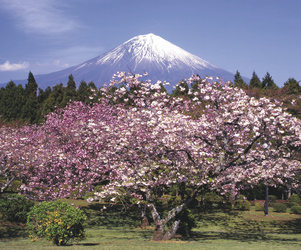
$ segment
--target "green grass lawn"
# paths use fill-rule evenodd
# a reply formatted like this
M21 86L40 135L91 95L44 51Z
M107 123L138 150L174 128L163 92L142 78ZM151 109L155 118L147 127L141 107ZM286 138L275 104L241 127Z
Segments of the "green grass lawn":
M35 242L31 242L25 232L26 228L25 225L19 225L5 222L1 222L0 227L0 249L56 249L60 248L75 249L144 249L251 249L301 249L301 215L294 215L287 213L277 213L270 211L268 216L264 216L264 212L252 211L241 212L233 211L228 212L216 211L199 215L198 227L194 229L191 237L187 239L177 237L168 242L152 242L153 227L145 229L139 228L139 211L128 209L121 211L122 207L117 207L114 209L109 209L102 213L99 211L101 206L97 204L89 207L85 201L67 201L81 207L86 211L88 218L86 227L87 239L78 243L62 247L58 247L47 241L39 239Z

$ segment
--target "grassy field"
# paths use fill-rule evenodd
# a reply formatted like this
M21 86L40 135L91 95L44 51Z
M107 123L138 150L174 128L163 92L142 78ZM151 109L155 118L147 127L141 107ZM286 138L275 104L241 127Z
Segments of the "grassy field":
M252 211L240 212L233 211L227 212L217 211L199 215L198 227L194 229L191 237L187 239L183 239L179 236L168 242L152 242L153 227L143 229L139 228L139 215L138 211L132 210L124 210L120 213L120 207L115 209L111 209L101 213L99 210L100 206L96 205L88 207L86 201L77 201L76 205L80 206L87 212L88 218L86 227L87 239L81 242L62 247L53 246L51 242L43 240L31 241L26 234L26 226L5 222L1 222L0 227L0 249L56 249L60 248L75 249L144 249L274 249L301 249L301 216L287 213L277 213L270 211L268 216L264 216L263 212Z

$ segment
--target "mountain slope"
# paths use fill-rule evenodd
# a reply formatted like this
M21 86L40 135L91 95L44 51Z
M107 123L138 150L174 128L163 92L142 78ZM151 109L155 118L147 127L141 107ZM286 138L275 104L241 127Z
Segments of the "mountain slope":
M111 80L112 75L119 71L123 71L130 72L134 74L138 73L141 74L145 72L149 73L148 78L154 82L160 80L169 82L172 86L181 80L189 77L193 74L198 74L202 77L209 75L214 77L218 76L225 80L229 80L233 81L234 75L229 72L219 68L167 41L162 38L151 33L151 34L137 36L131 39L110 51L90 60L78 65L56 72L48 74L35 76L36 81L43 90L48 86L52 86L59 83L67 84L68 76L72 74L78 87L81 80L88 82L93 81L98 87ZM25 81L14 81L18 84L23 84L27 82Z

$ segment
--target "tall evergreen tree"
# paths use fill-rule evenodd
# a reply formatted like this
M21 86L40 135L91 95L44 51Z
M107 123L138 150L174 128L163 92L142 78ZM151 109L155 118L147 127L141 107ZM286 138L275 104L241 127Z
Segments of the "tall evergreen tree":
M37 95L38 84L37 84L33 75L31 71L30 71L28 75L28 80L26 85L25 83L25 91L27 96L30 95L33 97L36 97Z
M1 88L0 101L0 113L2 121L8 123L22 119L21 118L22 112L22 108L24 104L24 95L25 95L23 86L21 85L16 86L14 82L10 81L6 86L5 88Z
M74 80L74 78L72 74L70 74L69 77L67 84L67 87L65 88L63 102L63 106L66 106L67 103L71 101L75 101L77 99L76 84Z
M85 103L89 103L90 98L89 100L90 93L89 88L86 82L85 81L81 81L78 89L77 92L78 97L81 102Z
M238 70L237 70L235 75L234 76L234 86L239 88L246 89L248 85L246 83L242 78Z
M36 121L36 123L40 123L44 121L44 116L47 114L43 114L43 112L42 110L44 102L45 102L51 93L52 91L52 89L48 86L46 89L46 90L39 88L39 93L37 97L38 107Z
M59 108L63 107L64 92L64 88L62 83L61 83L54 86L53 87L51 92L47 98L43 103L42 108L42 114L45 115L49 113L49 112L53 112L58 106Z
M252 78L251 77L249 87L252 88L261 88L261 82L259 78L255 72L256 71L253 71Z
M38 105L37 100L37 92L38 86L32 73L33 72L29 72L28 78L28 82L25 86L24 107L23 105L22 112L22 118L27 121L31 123L35 123L37 118Z
M261 84L261 88L264 89L268 89L277 88L277 86L274 82L272 78L269 73L268 71L265 76L263 78Z
M48 97L51 94L52 90L49 86L44 90L40 88L39 89L39 94L37 98L38 98L38 102L39 104L43 104L43 103Z
M97 88L94 82L92 81L88 83L88 88L92 89L96 91L97 89Z
M283 87L286 93L290 95L292 94L299 95L301 92L301 88L298 81L293 78L289 78L284 84L284 87Z

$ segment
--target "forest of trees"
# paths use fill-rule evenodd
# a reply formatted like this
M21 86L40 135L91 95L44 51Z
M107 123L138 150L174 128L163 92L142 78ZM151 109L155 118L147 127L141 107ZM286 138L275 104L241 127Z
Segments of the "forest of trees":
M69 101L80 101L87 104L98 102L99 96L94 93L98 93L97 88L93 82L88 83L81 81L78 88L71 74L65 87L62 82L52 87L48 87L44 90L38 87L33 74L29 72L27 84L23 87L22 85L17 85L12 81L0 89L0 124L22 124L26 123L33 124L41 124L44 120L44 116L50 112L52 112L57 108L64 108ZM289 113L301 119L301 100L299 96L301 95L301 88L298 81L293 78L289 78L282 88L277 86L268 71L261 81L254 71L248 85L237 70L233 83L235 87L244 89L248 95L258 98L265 96L282 102ZM194 92L197 84L188 85L184 80L171 94L172 96L189 95L189 91ZM185 91L181 91L181 89L185 88Z
M87 83L84 81L81 82L78 88L76 88L76 84L72 75L70 75L66 87L62 83L54 86L52 88L48 87L44 90L39 88L32 73L29 71L28 81L24 89L22 85L17 85L11 80L6 86L0 89L0 122L6 124L23 123L38 124L44 121L44 116L50 112L54 111L57 108L64 108L69 101L80 101L87 104L95 102L99 99L96 97L90 99L92 95L92 92L98 90L93 82Z

